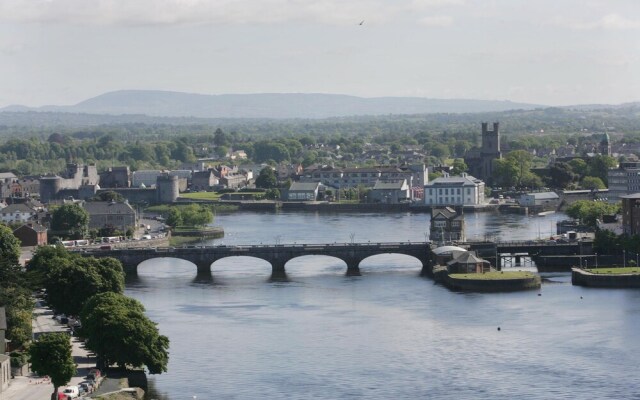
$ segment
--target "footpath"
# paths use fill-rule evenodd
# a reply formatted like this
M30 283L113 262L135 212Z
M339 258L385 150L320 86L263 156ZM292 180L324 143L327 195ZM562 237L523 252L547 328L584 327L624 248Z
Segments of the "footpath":
M32 372L29 375L16 377L10 381L10 385L6 391L0 393L0 400L49 400L53 391L53 385L46 378L35 376ZM72 349L72 355L77 366L77 372L68 385L75 385L83 381L91 368L95 367L96 363L95 356L91 354L83 347L83 343L75 337L71 337ZM40 307L36 307L34 311L33 328L35 338L40 334L50 332L68 332L68 328L53 319L52 311L46 308Z

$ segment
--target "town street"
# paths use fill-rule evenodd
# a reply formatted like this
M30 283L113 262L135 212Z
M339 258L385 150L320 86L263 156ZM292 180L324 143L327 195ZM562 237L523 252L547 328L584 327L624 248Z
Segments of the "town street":
M9 388L4 392L0 393L0 400L49 400L54 388L51 383L43 378L31 374L28 376L12 378ZM74 385L80 383L88 373L90 368L95 367L95 357L90 356L88 352L81 345L83 344L75 337L71 337L72 349L72 354L78 369L75 375L72 379L69 385ZM34 337L47 332L67 332L68 328L66 326L56 322L50 309L37 306L34 311L33 327Z

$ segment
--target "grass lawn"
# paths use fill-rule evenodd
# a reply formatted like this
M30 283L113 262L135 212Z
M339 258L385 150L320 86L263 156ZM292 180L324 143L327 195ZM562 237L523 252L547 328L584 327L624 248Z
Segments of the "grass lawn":
M449 274L450 278L456 279L485 280L502 280L517 279L532 278L536 276L534 273L525 271L495 271L486 273Z
M172 232L176 233L183 232L199 231L204 232L213 231L217 230L217 228L205 226L179 226L172 229Z
M169 241L169 245L175 247L180 247L187 244L196 243L201 241L201 237L196 237L176 236L172 236Z
M606 274L610 275L629 274L640 274L640 267L629 267L611 268L600 268L586 269L587 272L595 274Z
M222 194L214 192L195 192L191 193L183 193L178 197L196 200L219 200L222 195Z

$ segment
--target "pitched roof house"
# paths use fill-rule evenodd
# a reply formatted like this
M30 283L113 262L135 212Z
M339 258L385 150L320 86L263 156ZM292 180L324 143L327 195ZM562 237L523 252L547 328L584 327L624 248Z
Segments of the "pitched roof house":
M18 228L13 232L14 236L18 238L21 242L21 247L46 245L48 240L47 235L47 229L41 225L34 223L28 223Z
M89 229L99 229L105 227L111 226L115 228L125 230L128 228L136 225L136 211L130 206L128 202L84 202L83 207L89 215Z
M25 222L35 217L37 213L34 209L30 207L25 204L17 203L19 204L11 204L4 208L0 212L0 221L7 223Z

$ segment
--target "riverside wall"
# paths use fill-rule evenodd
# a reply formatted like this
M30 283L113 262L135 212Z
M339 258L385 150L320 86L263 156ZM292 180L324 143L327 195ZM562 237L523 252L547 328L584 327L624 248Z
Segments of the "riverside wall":
M458 291L489 292L503 292L527 290L539 289L541 285L541 279L537 275L530 278L504 279L489 280L468 278L462 279L453 278L449 275L445 275L443 282L444 285L451 290Z
M596 274L588 272L578 268L572 268L572 284L576 286L581 286L599 288L640 288L640 274Z
M455 291L486 292L507 292L527 290L539 289L541 285L541 279L537 274L529 278L499 279L479 279L467 278L461 279L451 277L445 266L434 266L430 275L436 282L440 283L449 289ZM473 276L473 274L468 274L468 276Z

